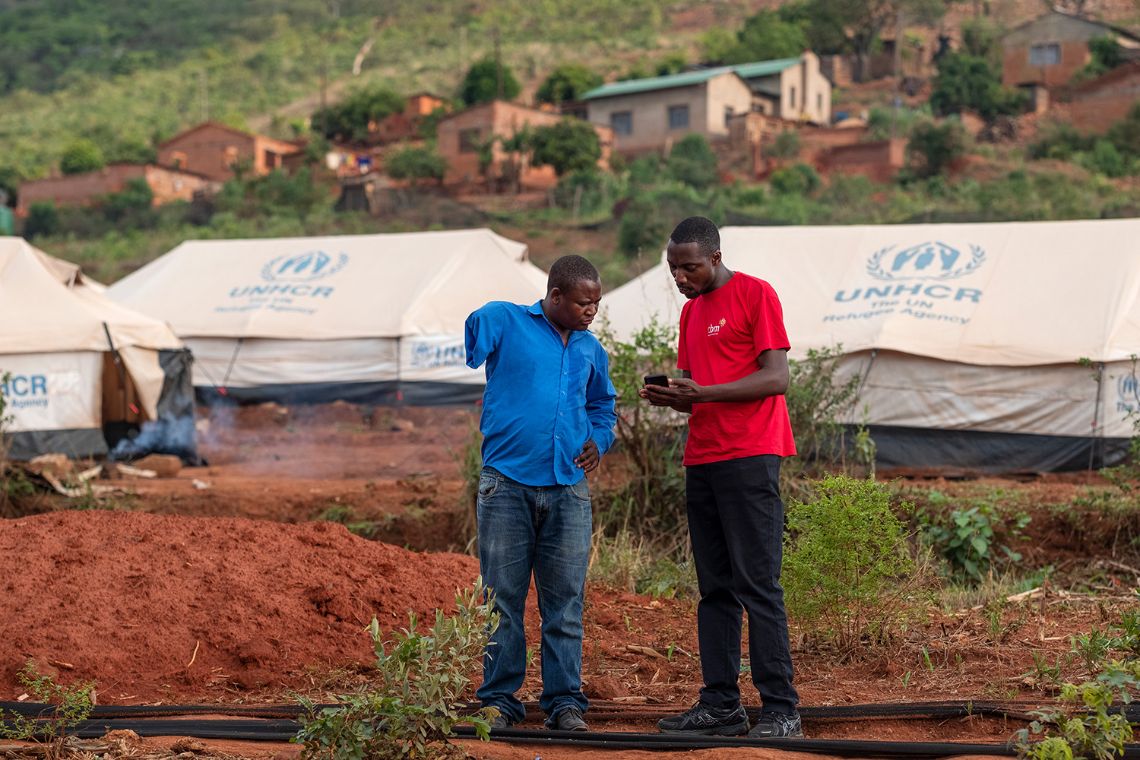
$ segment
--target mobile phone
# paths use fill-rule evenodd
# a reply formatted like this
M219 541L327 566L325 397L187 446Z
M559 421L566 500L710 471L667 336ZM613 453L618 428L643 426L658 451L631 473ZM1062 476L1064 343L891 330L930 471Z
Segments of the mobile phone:
M668 377L663 374L659 374L655 375L648 375L643 378L645 385L652 385L668 387Z

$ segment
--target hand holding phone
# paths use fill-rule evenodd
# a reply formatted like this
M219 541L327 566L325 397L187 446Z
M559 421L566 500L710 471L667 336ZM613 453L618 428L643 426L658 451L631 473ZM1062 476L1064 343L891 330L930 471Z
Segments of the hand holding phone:
M667 375L662 374L658 374L656 375L648 375L643 378L645 385L653 385L667 387L669 384Z

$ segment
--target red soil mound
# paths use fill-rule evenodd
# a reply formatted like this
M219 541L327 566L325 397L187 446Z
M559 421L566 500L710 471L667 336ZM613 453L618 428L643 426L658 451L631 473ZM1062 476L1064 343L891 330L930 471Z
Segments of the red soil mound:
M472 583L478 571L474 558L455 554L420 554L353 536L342 525L326 523L283 524L245 519L176 517L123 512L69 511L0 522L0 700L20 693L16 674L30 658L42 669L63 671L60 681L95 680L104 703L219 697L218 689L309 686L312 673L372 661L371 646L364 629L374 614L386 630L407 626L409 611L429 621L436 608L453 609L456 588Z

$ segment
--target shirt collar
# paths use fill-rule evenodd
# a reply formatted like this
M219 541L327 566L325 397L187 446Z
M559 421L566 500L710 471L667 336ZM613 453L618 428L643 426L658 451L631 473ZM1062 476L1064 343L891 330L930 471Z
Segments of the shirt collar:
M545 316L542 307L542 300L540 299L528 308L528 313L538 316Z

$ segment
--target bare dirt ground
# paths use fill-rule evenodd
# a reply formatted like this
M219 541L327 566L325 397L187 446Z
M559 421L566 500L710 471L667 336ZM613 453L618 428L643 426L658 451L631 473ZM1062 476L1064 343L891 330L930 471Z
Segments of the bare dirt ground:
M411 611L422 620L453 606L455 590L474 583L478 561L462 552L465 509L459 461L473 427L476 408L372 409L334 403L318 407L254 406L204 412L199 437L208 466L183 469L175 478L114 481L122 490L94 510L63 509L59 499L39 497L21 517L0 521L0 701L22 696L16 673L29 660L64 684L95 681L100 704L294 704L298 692L321 702L365 681L372 652L364 628L375 615L386 631L405 627ZM895 645L842 655L807 644L792 625L796 680L803 706L954 700L1011 702L1026 709L1051 702L1052 695L1035 676L1034 652L1054 662L1070 649L1069 637L1116 620L1140 574L1119 525L1096 511L1077 517L1049 506L1069 502L1098 478L1080 475L1029 480L909 478L912 489L965 495L999 492L1035 516L1019 546L1028 568L1054 564L1056 581L993 615L980 609L936 610ZM701 683L692 600L658 599L593 585L588 589L584 658L585 691L599 709L595 730L651 731L657 716L689 707ZM974 716L950 720L808 720L804 727L811 737L885 740L1003 742L1023 723ZM207 742L210 751L246 757L296 756L295 746ZM538 749L464 742L464 748L476 757L533 759ZM613 752L542 747L541 757L614 757ZM521 697L536 701L541 687L535 658ZM373 541L354 534L330 516L347 523L369 523ZM538 641L538 617L532 595L528 641ZM1062 581L1068 572L1089 579L1078 591ZM741 750L733 757L773 757L784 752ZM747 703L757 698L745 674L741 684ZM145 751L160 751L171 742L146 740ZM524 728L539 728L541 717L534 709ZM724 752L707 750L692 757L720 757Z

